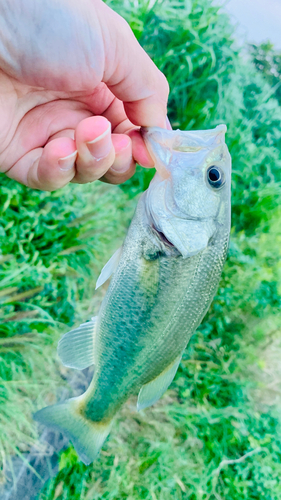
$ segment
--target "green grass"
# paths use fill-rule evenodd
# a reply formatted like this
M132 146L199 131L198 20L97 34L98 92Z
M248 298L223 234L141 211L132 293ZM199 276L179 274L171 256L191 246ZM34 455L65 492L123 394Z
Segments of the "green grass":
M271 348L273 343L275 354L280 356L280 327L281 319L276 317L276 301L281 301L270 279L280 271L278 251L271 253L272 261L268 267L268 245L273 247L277 236L280 241L279 212L274 220L273 226L265 239L263 231L248 240L242 232L237 235L236 240L242 250L254 248L260 255L259 264L233 244L224 276L216 298L206 320L190 343L171 388L155 407L139 413L135 412L135 400L129 401L119 415L99 460L88 468L79 462L72 447L61 455L59 475L44 488L39 500L60 499L107 499L135 498L167 500L173 498L203 499L228 498L234 499L281 498L281 487L279 479L281 470L281 433L278 406L275 401L278 385L267 387L281 374L274 369ZM240 460L242 456L241 462L230 464L223 461ZM278 368L278 358L274 363Z
M281 110L272 88L255 65L238 54L227 17L212 3L206 0L145 1L141 0L107 2L127 18L140 42L168 77L171 90L169 113L173 126L183 128L210 128L224 121L228 127L227 141L233 158L232 209L232 230L229 254L217 295L206 318L188 346L174 382L163 398L152 408L136 414L134 398L129 401L118 416L100 458L89 468L80 463L72 447L61 454L59 475L43 487L39 500L151 499L230 500L281 500L280 358L281 354L281 272L280 183L281 161ZM139 194L147 185L153 172L140 169L135 177L120 187L98 184L81 186L73 185L52 194L35 192L2 177L0 191L1 278L0 397L0 454L6 461L9 454L26 451L37 440L36 427L30 418L33 411L54 399L57 388L63 384L62 369L56 357L56 346L59 336L73 324L88 318L97 310L104 291L94 294L95 280L103 264L122 241Z
M50 399L63 382L56 356L56 344L62 332L76 320L84 320L98 307L102 292L94 296L95 282L101 268L123 239L134 206L119 187L110 187L104 184L81 186L71 185L63 190L52 194L33 191L1 176L1 195L0 229L2 233L0 278L1 282L0 299L1 308L0 317L0 378L0 403L1 407L0 422L0 453L4 459L18 447L20 452L26 451L36 441L37 431L31 417L35 400L38 405L43 405L46 394Z

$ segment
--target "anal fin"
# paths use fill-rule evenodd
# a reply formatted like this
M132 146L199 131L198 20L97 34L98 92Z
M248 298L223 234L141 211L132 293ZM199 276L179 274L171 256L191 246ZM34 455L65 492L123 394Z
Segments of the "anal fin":
M94 354L94 342L95 328L97 317L93 317L91 321L82 324L77 328L66 333L60 340L58 346L58 354L63 364L68 367L81 370L95 363Z
M167 367L163 372L150 382L144 385L141 389L139 393L137 405L137 410L139 411L143 409L152 405L157 402L167 389L171 383L175 375L179 365L181 359L180 355L176 360Z

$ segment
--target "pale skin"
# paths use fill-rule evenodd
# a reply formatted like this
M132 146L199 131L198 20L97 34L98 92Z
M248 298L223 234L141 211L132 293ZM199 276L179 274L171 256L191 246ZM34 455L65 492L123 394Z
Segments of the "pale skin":
M139 126L158 126L167 128L166 114L167 110L168 86L167 81L138 43L125 20L99 0L0 0L0 171L15 180L32 188L51 191L65 186L68 182L85 183L101 179L114 184L123 182L134 174L136 161L145 167L153 167L153 162L138 131Z

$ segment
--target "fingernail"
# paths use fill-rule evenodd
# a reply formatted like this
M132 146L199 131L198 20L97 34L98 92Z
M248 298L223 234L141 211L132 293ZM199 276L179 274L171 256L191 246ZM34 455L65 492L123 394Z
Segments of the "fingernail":
M66 171L72 169L74 165L76 159L77 153L77 149L75 152L63 158L59 158L58 162L60 169Z
M170 122L168 116L166 116L166 129L168 130L172 130L172 127Z
M111 133L111 125L109 124L108 128L99 136L93 140L86 143L90 153L97 160L99 160L107 156L110 152L112 148Z

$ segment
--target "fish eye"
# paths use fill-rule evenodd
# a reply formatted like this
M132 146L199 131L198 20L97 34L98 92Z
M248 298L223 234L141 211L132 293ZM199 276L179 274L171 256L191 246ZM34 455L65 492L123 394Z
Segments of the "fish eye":
M207 173L207 178L209 183L212 187L217 188L221 187L224 183L224 178L222 170L218 167L216 166L212 166L208 168Z

